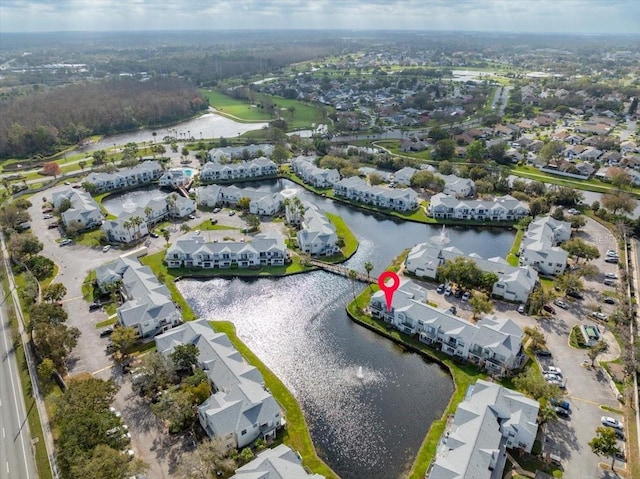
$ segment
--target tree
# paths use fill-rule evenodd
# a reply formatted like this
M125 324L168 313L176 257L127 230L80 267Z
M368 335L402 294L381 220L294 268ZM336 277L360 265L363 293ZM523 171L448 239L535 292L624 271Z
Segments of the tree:
M88 161L82 160L78 162L78 164L81 168L82 171L84 171L85 166L86 168L87 162Z
M237 466L234 460L228 456L228 450L226 445L222 439L218 438L206 439L200 443L194 451L184 453L180 458L176 474L179 479L207 479L215 475L218 471L227 472L231 472L235 470Z
M140 382L140 387L137 392L144 394L148 394L158 390L167 388L168 386L176 381L176 365L170 360L164 356L156 352L152 352L144 356L142 363L142 369L144 372L143 378Z
M448 139L450 138L450 134L446 131L437 126L430 129L428 136L430 138L435 142L437 142L441 140Z
M116 349L121 355L125 355L126 351L132 347L136 343L138 334L137 330L133 327L118 327L113 329L114 330L110 338L112 343Z
M45 358L38 366L38 376L40 381L47 391L49 390L52 382L52 376L56 370L54 362L49 358Z
M248 447L243 449L242 450L239 456L241 460L245 463L247 463L253 460L254 456L253 452L250 447L249 449Z
M280 164L284 163L288 160L289 156L289 151L285 145L279 143L275 145L272 154L272 159L276 164Z
M630 186L632 182L631 176L623 169L618 167L610 167L607 171L607 175L611 183L618 188L626 188Z
M364 264L364 268L367 274L367 278L369 279L370 278L370 274L374 267L372 263L369 261L368 261Z
M357 279L357 273L355 270L351 269L348 273L348 276L351 281L352 285L352 289L354 301L356 299L355 288L355 283Z
M180 230L181 232L185 233L189 232L191 228L190 228L188 224L184 223L182 225L181 223Z
M128 455L107 445L99 444L92 450L88 456L80 456L76 462L71 466L71 474L73 478L112 479L120 479L138 474L144 472L148 469L148 465L139 459L131 459Z
M58 302L66 295L67 291L66 287L61 283L52 283L42 289L42 297L45 301L54 302Z
M563 143L556 141L552 141L545 144L540 150L538 154L538 157L546 161L550 160L552 158L557 155L561 152L563 148Z
M83 182L81 185L84 190L91 195L94 195L97 191L98 190L97 186L93 183L87 182Z
M516 389L524 392L536 400L540 400L542 398L548 399L561 397L562 393L558 386L548 383L535 368L529 368L526 372L520 373L513 381Z
M539 426L551 421L557 420L557 414L554 407L553 407L548 404L544 407L539 409L538 418L538 424Z
M380 174L376 173L372 173L368 175L369 184L373 186L379 185L384 182L383 181L382 177Z
M447 139L437 141L435 146L433 155L434 159L441 161L451 159L455 151L455 144L453 140Z
M56 303L46 303L43 302L34 304L29 308L30 322L30 327L34 327L37 323L45 323L56 324L63 323L68 319L68 314L62 306Z
M194 344L188 343L190 344L185 344L177 345L174 350L170 355L170 357L178 370L189 370L198 364L199 348Z
M469 144L466 149L466 156L469 161L473 163L477 163L481 162L484 158L485 154L485 148L483 142L480 140L475 140Z
M487 149L487 155L490 160L494 161L499 164L504 164L511 163L511 160L505 156L505 154L507 147L507 143L499 143L490 146Z
M449 161L445 160L438 165L438 172L443 175L449 175L455 172L452 164Z
M572 238L561 245L562 249L563 249L569 253L569 255L578 259L582 258L586 261L590 261L601 257L597 246L588 244L580 238Z
M601 206L615 215L620 211L629 214L633 212L636 206L637 202L629 193L620 191L603 194L601 198Z
M97 167L105 163L107 154L104 150L103 150L98 150L93 153L93 157L94 163Z
M57 371L61 374L65 374L67 369L66 364L66 360L75 346L80 335L80 331L74 327L68 327L64 324L60 323L49 323L45 322L36 324L33 331L34 341L38 350L42 357L50 359L54 364Z
M530 342L530 346L535 350L544 347L546 343L546 339L541 329L537 326L535 327L525 327L524 334L529 338Z
M460 256L452 260L448 260L442 265L438 267L437 276L441 281L448 281L456 283L466 289L473 289L482 285L482 277L483 273L472 259Z
M553 299L552 293L546 291L541 287L536 287L532 293L529 297L528 308L528 315L538 314L541 310L543 306Z
M55 263L50 259L44 256L36 255L37 256L32 256L25 262L27 266L36 278L41 281L52 276L55 267Z
M168 229L165 229L162 233L165 240L167 246L169 243L170 237L170 233Z
M548 203L545 198L534 198L529 202L529 206L530 212L533 217L549 212L550 208Z
M240 210L249 211L251 200L250 198L246 197L242 197L237 201L237 206Z
M612 459L611 467L614 471L614 467L616 455L621 453L620 449L617 444L617 438L616 431L612 428L601 426L596 429L596 436L588 443L591 448L592 452L599 456L605 457L610 456Z
M251 214L247 214L243 218L248 227L249 232L255 232L259 231L261 222L260 223L260 218L256 215Z
M57 177L60 173L60 166L55 162L48 162L43 164L43 173L48 176L52 176Z
M176 433L185 430L192 426L197 418L197 412L195 406L192 402L192 397L187 391L179 389L171 389L163 394L158 402L151 405L151 409L158 418L166 422L171 433Z
M594 345L590 347L587 352L587 355L591 361L591 367L594 367L596 358L599 354L607 349L607 345L604 340L600 340Z
M489 298L487 294L478 292L474 294L472 298L470 298L469 303L472 307L474 319L478 315L484 313L490 313L494 310L494 306L492 302Z
M586 221L584 217L580 215L571 215L573 216L569 216L567 220L571 223L571 227L576 230L579 230L586 225Z
M25 262L31 257L43 250L43 243L39 241L37 237L30 233L27 234L13 235L10 240L8 245L8 249L12 257L19 262Z
M584 284L579 275L567 271L554 279L554 284L557 289L561 291L583 291L584 287Z

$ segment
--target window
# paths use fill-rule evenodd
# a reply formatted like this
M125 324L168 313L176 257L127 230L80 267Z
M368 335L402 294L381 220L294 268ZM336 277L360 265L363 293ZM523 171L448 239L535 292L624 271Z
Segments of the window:
M245 429L241 431L241 435L245 435L247 431L245 430L247 429Z

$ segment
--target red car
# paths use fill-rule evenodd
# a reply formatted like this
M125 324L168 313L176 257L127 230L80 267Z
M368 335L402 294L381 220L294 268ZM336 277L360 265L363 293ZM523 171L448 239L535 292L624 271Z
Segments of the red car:
M548 305L545 304L542 309L547 312L555 315L556 313L555 309L552 306Z

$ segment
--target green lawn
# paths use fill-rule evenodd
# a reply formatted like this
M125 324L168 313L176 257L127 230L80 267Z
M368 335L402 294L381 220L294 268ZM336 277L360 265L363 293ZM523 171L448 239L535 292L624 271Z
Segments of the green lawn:
M205 231L233 230L240 231L241 229L237 227L219 224L212 224L211 221L204 221L195 228L193 229Z
M240 121L249 122L259 122L270 121L276 119L265 110L254 106L265 100L272 101L281 118L286 121L290 129L311 127L313 123L317 125L326 121L322 111L315 106L300 101L259 93L254 93L254 105L246 101L235 99L216 90L200 90L203 95L208 98L209 104L222 113L232 116Z
M519 259L516 255L520 248L524 232L523 228L518 228L512 246L507 255L506 260L509 265L516 267L519 265Z
M344 240L345 245L342 249L342 254L338 256L335 261L333 258L327 258L328 261L337 262L347 260L357 251L358 246L358 242L346 223L340 216L329 213L326 213L327 218L329 219L336 229L336 235Z
M233 324L229 322L210 321L216 331L227 334L234 346L250 364L256 367L262 374L265 384L284 411L287 425L284 435L284 442L301 455L305 466L313 472L324 476L328 479L338 479L338 477L317 455L309 434L304 416L300 407L295 398L286 387L237 336Z

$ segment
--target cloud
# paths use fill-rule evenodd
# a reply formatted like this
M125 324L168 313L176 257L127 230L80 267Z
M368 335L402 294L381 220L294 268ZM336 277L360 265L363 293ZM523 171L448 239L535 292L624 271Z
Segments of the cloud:
M3 0L0 4L0 31L111 30L194 29L284 29L288 28L357 29L477 30L484 31L615 33L640 33L640 2L633 0L315 0L183 0Z

